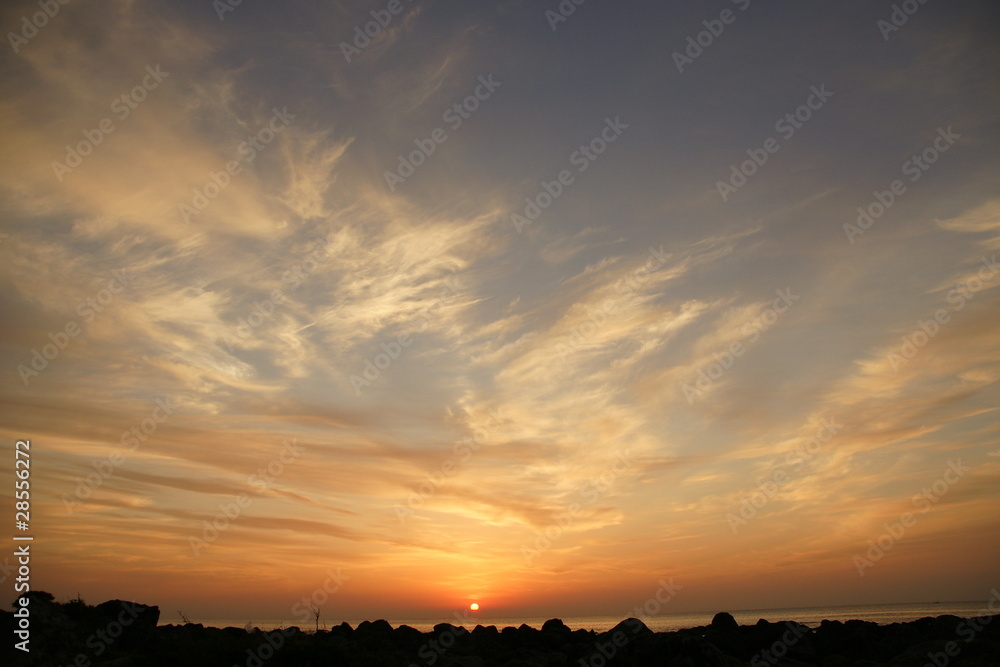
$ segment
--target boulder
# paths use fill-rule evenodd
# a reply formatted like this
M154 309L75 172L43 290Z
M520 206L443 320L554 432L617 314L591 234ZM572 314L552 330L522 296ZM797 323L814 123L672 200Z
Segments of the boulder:
M739 626L734 617L729 612L718 612L713 618L710 625L715 630L725 632L738 632Z
M550 633L567 634L571 633L571 629L567 626L564 623L561 619L549 619L542 625L542 633Z

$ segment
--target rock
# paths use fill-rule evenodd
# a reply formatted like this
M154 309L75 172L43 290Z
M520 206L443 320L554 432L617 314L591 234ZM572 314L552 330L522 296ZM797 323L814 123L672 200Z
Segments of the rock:
M408 643L415 643L419 644L423 638L423 633L407 625L401 625L393 631L396 640Z
M618 631L624 632L627 636L652 634L652 632L641 620L634 618L629 618L619 623L608 632L613 634Z
M474 637L481 637L496 638L499 636L499 632L495 626L487 626L477 625L470 634Z
M763 664L792 667L810 665L868 667L886 665L924 665L929 655L943 655L951 641L961 649L955 665L991 667L1000 664L1000 617L969 619L946 616L886 625L860 621L824 621L814 630L796 622L758 620L755 625L738 626L730 613L718 613L709 626L655 634L637 618L626 619L605 633L570 629L561 619L549 619L538 630L527 625L503 628L476 626L471 632L446 622L436 625L433 632L422 633L405 625L393 629L387 621L362 622L355 630L345 622L327 632L303 633L296 628L253 634L239 628L207 628L199 624L155 626L159 609L115 600L93 607L77 601L63 605L40 593L33 600L37 613L52 625L38 624L32 647L37 664L73 664L77 656L93 649L85 644L94 633L120 622L123 631L104 648L96 665L182 665L194 667L236 664L311 665L339 664L362 665L431 665L438 667L548 667L662 665L677 667L731 667ZM15 619L11 613L0 610L0 629L12 632ZM0 664L14 664L6 658L14 650L8 646L7 654L0 647Z
M347 622L343 622L339 625L331 628L330 633L332 635L349 639L353 636L354 630Z
M726 632L733 632L738 631L739 626L734 617L729 612L718 612L713 618L710 625L715 630Z
M364 621L360 623L354 632L360 636L383 635L391 635L393 630L390 624L384 620L380 619L373 622Z
M94 607L98 612L104 615L111 621L117 620L123 625L131 628L148 630L153 629L157 626L160 615L160 609L156 606L151 606L118 600L111 600Z
M702 637L684 633L657 635L657 649L655 660L638 664L658 664L681 665L696 667L728 667L741 662L727 656L723 651Z
M561 619L548 619L543 625L541 631L544 633L564 633L568 634L572 632L569 627L565 625Z
M452 656L445 654L442 659L442 667L485 667L486 663L483 658L476 656Z
M434 634L443 634L448 633L456 636L461 635L466 633L466 630L462 627L457 626L447 623L441 623L434 626L433 630Z

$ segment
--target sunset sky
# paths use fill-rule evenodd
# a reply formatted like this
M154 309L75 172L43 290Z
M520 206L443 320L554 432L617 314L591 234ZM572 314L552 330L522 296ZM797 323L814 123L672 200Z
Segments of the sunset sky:
M0 119L0 265L3 506L13 524L13 442L31 439L33 588L94 603L119 597L161 606L164 623L195 618L294 618L293 605L328 584L323 619L446 617L475 601L494 616L629 614L669 578L682 587L663 612L943 600L986 601L1000 580L1000 45L1000 9L994 1L930 2L894 16L892 1L563 2L495 1L142 2L77 0L46 17L36 2L5 2Z

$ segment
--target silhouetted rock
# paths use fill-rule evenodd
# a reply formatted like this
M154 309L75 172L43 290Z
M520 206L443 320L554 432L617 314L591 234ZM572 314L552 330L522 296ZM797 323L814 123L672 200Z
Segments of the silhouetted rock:
M372 622L362 621L354 631L357 638L361 638L376 635L390 635L393 631L391 625L383 619L380 619Z
M445 655L442 662L442 667L485 667L486 663L484 659L477 656L449 656Z
M565 625L561 619L548 619L543 625L541 629L543 633L561 633L569 634L571 631L569 627Z
M157 626L159 609L115 600L93 607L78 601L59 605L49 594L35 593L32 598L33 612L51 626L33 625L31 664L142 667L239 665L277 667L324 665L471 667L551 667L657 665L676 667L798 666L813 665L828 667L944 664L967 667L1000 665L1000 616L970 619L947 616L883 625L862 621L823 621L815 630L794 621L759 620L752 626L739 626L729 613L720 613L705 627L654 633L639 619L629 618L603 633L567 627L560 619L548 619L539 630L523 624L519 628L476 625L471 631L448 623L437 624L431 633L404 626L393 629L387 621L362 622L355 630L345 622L327 631L303 632L297 627L265 632L249 632L240 628L213 628L195 624ZM12 632L15 619L10 612L0 612L0 631ZM10 643L0 650L0 664L16 664Z
M736 657L740 659L748 659L753 651L754 635L757 631L756 627L748 629L747 633L740 633L741 629L731 614L724 612L718 612L713 618L704 635L704 639L713 646L721 650L727 655Z
M466 629L448 623L441 623L434 626L433 631L436 634L443 634L447 633L453 635L464 634Z
M416 641L418 643L422 641L423 633L407 625L402 625L394 630L395 635L402 640Z
M642 662L638 661L631 664L655 664L682 665L694 667L728 667L742 663L732 656L727 656L724 652L701 636L689 633L678 632L674 633L656 634L655 660Z
M123 633L130 636L144 636L155 629L159 621L160 611L157 606L151 606L118 600L101 603L95 607L96 611L104 616L109 626L122 625Z
M353 635L354 631L350 624L343 622L337 626L331 628L330 633L332 635L350 639Z
M613 634L616 632L621 631L630 635L634 635L651 634L652 631L640 620L635 618L629 618L619 623L609 632Z
M475 637L483 637L496 638L499 636L499 632L495 626L486 626L478 625L473 629L471 634Z
M478 625L470 632L468 643L472 653L476 655L495 655L500 645L500 634L495 626L486 626Z
M740 628L734 617L729 612L718 612L713 618L711 622L711 627L716 630L726 632L728 631L735 632Z

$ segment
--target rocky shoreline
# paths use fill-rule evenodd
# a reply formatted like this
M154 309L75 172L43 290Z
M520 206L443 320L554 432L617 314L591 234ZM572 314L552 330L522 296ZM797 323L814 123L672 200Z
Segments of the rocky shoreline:
M560 619L547 620L541 628L480 626L465 628L443 623L426 633L407 626L393 628L387 621L361 622L356 628L344 623L329 630L310 632L294 627L267 632L237 628L210 628L199 624L159 625L159 608L115 600L91 607L81 602L57 603L45 594L32 594L30 654L6 646L4 664L129 667L133 666L290 667L349 666L394 667L609 667L621 665L715 667L784 665L942 667L994 667L1000 664L1000 615L966 619L953 616L930 617L911 622L882 625L866 621L824 621L814 629L793 621L760 620L753 626L739 626L729 613L718 613L710 625L671 632L652 633L639 619L626 619L607 632L569 629ZM3 612L0 622L9 626L10 637L18 626L13 613Z

